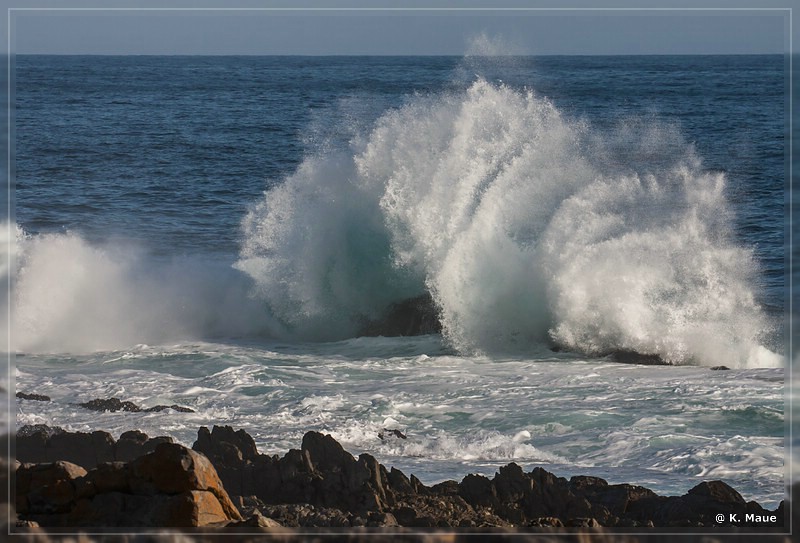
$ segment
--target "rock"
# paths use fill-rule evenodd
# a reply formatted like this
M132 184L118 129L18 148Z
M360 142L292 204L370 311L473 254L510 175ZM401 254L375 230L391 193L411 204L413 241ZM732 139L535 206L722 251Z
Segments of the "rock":
M414 490L409 479L401 471L393 467L389 470L388 477L389 484L395 493L402 494L413 494Z
M290 450L282 457L259 454L252 438L242 430L215 426L211 431L201 427L193 450L135 431L125 432L115 444L104 432L89 434L55 433L47 439L44 428L30 435L43 439L47 451L53 439L74 439L84 444L98 442L96 449L110 449L116 458L150 447L151 451L128 462L104 461L89 471L68 463L41 465L17 464L17 495L21 519L47 526L220 526L260 528L278 527L445 527L490 528L520 526L595 528L599 526L628 527L718 527L715 514L777 514L781 526L786 507L770 513L755 502L746 502L738 492L721 481L702 482L682 496L665 497L639 486L626 484L612 485L599 477L575 476L568 481L538 467L527 473L514 462L500 468L493 478L468 474L461 482L445 481L430 487L394 468L388 470L368 453L354 457L329 435L306 432L300 449ZM227 494L236 487L235 500Z
M718 365L720 366L714 366L709 369L717 371L724 370L730 370L730 368L726 366L722 365Z
M91 469L104 462L129 461L154 450L160 442L174 442L171 437L148 438L144 433L137 431L125 432L120 436L120 440L115 442L112 436L106 432L98 431L92 433L66 432L60 428L52 428L42 425L23 427L17 435L16 452L17 458L24 462L34 463L53 462L59 460L66 460L82 466L87 469Z
M633 351L628 351L623 350L610 353L608 357L610 360L621 363L648 365L672 365L670 362L663 359L657 354L644 354Z
M233 465L255 460L259 455L256 445L252 437L243 430L234 431L231 426L214 426L211 432L205 427L201 427L198 432L198 437L192 448L206 455L210 460L219 460L227 465Z
M98 411L109 411L114 412L119 411L140 412L141 408L132 402L126 401L122 401L117 398L112 398L108 399L96 399L83 403L79 403L78 405L87 409Z
M68 512L76 496L76 479L83 477L87 474L86 470L75 464L63 461L53 463L33 464L23 464L16 470L17 511L22 514L30 511L44 514L63 513Z
M129 464L130 487L133 492L139 494L149 494L154 493L177 494L195 490L208 491L216 497L225 513L231 520L241 520L241 516L229 497L211 462L202 454L177 444L160 443L154 451L135 460Z
M119 527L160 526L167 527L222 526L242 519L225 491L210 462L201 454L176 444L162 443L154 451L130 463L116 462L103 464L88 472L79 466L65 462L37 465L23 464L18 468L17 487L17 503L22 507L18 510L25 520L37 522L42 526Z
M408 437L399 430L395 429L384 429L378 433L379 439L384 440L389 437L395 437L406 440Z
M722 503L740 505L746 503L742 496L734 489L722 481L717 481L703 482L697 485L688 491L687 495L692 496L696 496Z
M365 325L361 333L365 336L409 336L440 333L442 329L438 308L430 294L426 293L419 296L395 303L389 306L385 312L383 317Z
M163 405L157 405L151 408L143 409L144 412L159 412L163 411L167 409L171 409L178 412L189 413L194 413L195 411L190 408L176 405L174 404L169 406Z
M115 441L109 433L101 431L96 431L91 433L75 432L77 433L66 432L54 434L47 441L45 449L47 460L51 462L61 459L73 462L85 468L90 469L101 463L114 461L114 451Z
M232 520L242 519L230 503L231 508L236 512L234 517L230 509L220 502L220 497L213 492L204 490L188 490L171 499L165 514L166 518L164 522L154 524L170 527L195 527L227 524Z
M95 399L88 402L78 404L79 406L96 411L109 411L114 412L118 411L135 412L159 412L168 409L172 409L179 412L195 413L192 409L180 406L174 404L170 406L163 405L159 405L149 408L144 409L132 402L128 401L122 401L117 398L111 398L109 399Z
M395 517L390 513L383 513L371 512L368 514L366 526L369 527L380 527L384 528L389 527L398 527L399 525Z
M567 520L564 524L567 527L601 527L600 523L594 518L572 518Z
M48 438L47 434L43 431L30 434L24 434L20 431L17 435L16 442L16 455L17 459L23 462L36 463L43 463L48 461L47 454L47 444ZM27 427L23 427L23 430Z
M500 502L498 502L496 489L491 480L484 476L476 474L469 474L458 484L458 495L462 497L466 502L473 506L495 507Z
M46 439L53 435L66 432L61 427L52 427L42 424L38 424L36 425L24 425L17 431L16 438L27 437L37 434L43 434Z
M283 527L280 523L270 518L265 517L257 512L255 514L242 521L236 522L232 522L227 525L228 528L243 528L247 527L268 528Z
M150 452L154 451L158 444L163 443L173 443L174 441L171 437L163 436L154 438L150 438L141 431L135 430L123 433L120 438L116 443L114 455L116 461L128 462Z
M51 401L50 397L45 395L35 394L31 393L31 394L21 392L17 392L15 397L26 400L39 401Z
M560 519L553 517L540 517L529 522L526 526L533 527L564 527L564 523Z

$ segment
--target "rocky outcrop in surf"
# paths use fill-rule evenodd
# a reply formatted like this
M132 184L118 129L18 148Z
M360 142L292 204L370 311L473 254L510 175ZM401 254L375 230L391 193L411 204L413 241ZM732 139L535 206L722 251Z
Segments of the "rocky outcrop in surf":
M383 336L387 337L400 336L412 336L439 333L443 330L439 316L439 312L433 299L428 292L422 295L391 304L382 317L365 325L362 330L361 335L368 336Z
M380 527L388 529L418 528L533 529L545 527L619 528L754 527L761 529L784 525L784 503L772 512L745 498L723 481L703 481L681 496L660 496L645 487L632 484L610 484L599 477L575 476L567 480L537 466L528 472L514 462L500 468L492 478L470 473L461 480L428 485L394 468L386 468L369 454L351 455L332 436L312 431L305 434L299 449L291 449L283 457L260 454L251 435L227 426L201 427L192 449L162 439L148 452L126 462L84 457L85 466L63 460L37 463L24 446L15 466L17 515L19 526L163 526L167 527L212 526L235 528L314 527ZM36 433L54 455L62 440L73 440L88 447L97 443L97 434L50 432L40 427ZM109 443L118 450L123 441L152 442L147 436L134 430Z

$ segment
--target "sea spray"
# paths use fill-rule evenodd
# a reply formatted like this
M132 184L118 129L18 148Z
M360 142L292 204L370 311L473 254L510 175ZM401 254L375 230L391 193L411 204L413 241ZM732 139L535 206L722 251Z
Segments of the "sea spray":
M521 353L542 342L594 356L624 349L658 355L668 362L741 365L780 365L782 359L761 346L771 327L754 297L758 270L751 250L738 246L731 236L731 213L725 198L725 176L705 171L690 145L684 143L675 127L652 120L626 121L603 133L585 122L566 118L551 102L530 90L520 90L478 79L464 92L417 97L383 115L364 139L354 138L348 148L308 156L296 172L266 194L243 221L244 241L238 268L252 276L258 294L296 336L319 340L349 336L395 303L428 291L435 301L447 340L461 352Z
M247 278L229 266L190 258L157 259L140 248L121 243L91 244L75 232L29 235L17 226L5 223L3 229L15 229L13 288L11 292L12 314L10 346L4 335L1 348L22 352L67 352L78 353L125 348L144 343L160 344L216 337L238 337L269 333L273 325L268 317L248 295L250 284Z

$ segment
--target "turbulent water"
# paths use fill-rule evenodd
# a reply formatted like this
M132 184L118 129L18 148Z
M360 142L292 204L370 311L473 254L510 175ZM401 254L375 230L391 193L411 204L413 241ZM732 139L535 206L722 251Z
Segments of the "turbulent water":
M17 353L16 389L50 395L52 404L17 401L17 424L43 422L73 429L144 430L190 443L199 424L228 424L249 430L266 453L297 446L305 429L329 431L352 452L366 451L429 482L495 468L508 461L549 466L562 475L589 473L680 494L704 478L723 478L751 498L775 505L784 493L784 323L784 63L782 57L504 57L500 58L62 57L21 56L15 66L16 218L3 229L11 286L10 350ZM442 333L394 338L361 336L388 334L403 302L425 298ZM198 413L103 414L88 413L73 405L92 396L191 406ZM620 365L605 357L618 351L654 355L675 366ZM408 440L377 438L383 428L401 428Z

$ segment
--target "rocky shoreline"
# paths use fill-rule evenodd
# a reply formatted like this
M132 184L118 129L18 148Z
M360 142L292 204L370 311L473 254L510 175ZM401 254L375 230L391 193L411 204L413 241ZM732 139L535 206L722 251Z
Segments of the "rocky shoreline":
M16 437L17 460L11 466L16 488L16 529L45 528L193 528L274 530L318 528L342 530L383 529L388 530L525 531L576 529L642 531L701 529L755 530L781 532L788 517L784 502L773 512L745 498L722 481L705 481L682 496L660 496L645 487L629 484L609 484L598 477L576 476L566 480L538 467L527 473L514 462L500 468L493 478L471 474L458 481L448 481L429 486L395 468L387 468L367 453L354 457L329 435L307 431L299 449L291 449L283 457L260 454L250 434L227 426L201 427L191 449L175 443L170 437L150 437L136 430L123 433L117 440L105 432L75 433L45 426L22 427Z

